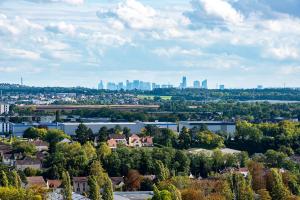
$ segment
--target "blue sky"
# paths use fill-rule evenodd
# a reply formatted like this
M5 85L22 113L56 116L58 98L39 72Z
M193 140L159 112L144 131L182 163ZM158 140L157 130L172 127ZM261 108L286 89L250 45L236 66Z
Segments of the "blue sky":
M260 84L269 87L282 87L284 83L291 87L300 87L300 0L190 0L163 0L159 1L149 0L0 0L0 82L19 83L22 75L25 84L47 86L79 86L96 87L98 80L110 81L121 81L137 79L154 82L178 85L182 76L187 76L189 84L194 80L209 79L209 88L215 88L217 84L225 84L228 88L255 87Z

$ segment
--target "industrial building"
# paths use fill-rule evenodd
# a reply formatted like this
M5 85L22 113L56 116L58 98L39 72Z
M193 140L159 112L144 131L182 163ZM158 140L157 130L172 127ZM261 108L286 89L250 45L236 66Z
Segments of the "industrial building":
M189 129L196 127L196 128L200 128L205 126L207 129L215 133L219 132L223 132L228 134L229 135L234 135L234 134L236 130L236 123L234 122L213 121L182 121L180 122L179 123L179 130L180 130L184 127L188 128Z
M167 128L172 130L178 132L184 127L189 128L206 126L210 131L215 132L225 132L232 136L235 132L236 126L234 122L207 121L182 121L178 123L172 122L141 122L139 121L135 122L92 122L82 123L89 128L96 134L103 126L109 129L118 126L122 129L126 127L130 129L132 134L139 134L145 127L149 125L151 126L155 126L159 128ZM81 123L75 122L67 122L65 123L0 123L0 134L4 134L10 131L12 133L16 136L22 137L25 131L26 130L31 127L46 127L49 129L58 129L63 131L69 135L75 135L76 130Z

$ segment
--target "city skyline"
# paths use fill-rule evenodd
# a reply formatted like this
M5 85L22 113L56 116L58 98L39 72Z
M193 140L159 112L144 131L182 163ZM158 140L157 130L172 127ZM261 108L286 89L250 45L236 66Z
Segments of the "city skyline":
M145 0L105 0L101 1L93 0L24 0L14 1L2 0L0 4L0 82L19 83L22 76L25 85L44 86L75 86L94 87L99 80L119 82L123 80L133 80L138 79L148 82L166 83L177 85L182 76L187 76L190 80L209 79L211 85L224 84L229 88L253 88L260 84L266 87L300 87L300 43L298 39L300 35L300 2L296 0L282 1L262 0L258 1L244 0L195 0L191 1L169 0L161 2Z

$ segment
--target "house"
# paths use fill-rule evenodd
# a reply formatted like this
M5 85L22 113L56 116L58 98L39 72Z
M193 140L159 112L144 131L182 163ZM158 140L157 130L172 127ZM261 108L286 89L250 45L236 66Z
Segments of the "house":
M89 190L88 182L88 178L86 177L73 177L73 191L77 193L81 194L85 192L88 192Z
M3 154L2 158L2 162L4 165L13 166L14 166L15 160L14 154L10 153L7 153Z
M42 166L41 163L42 162L38 159L29 157L26 157L22 160L16 160L15 165L15 167L19 170L23 170L27 168L31 168L40 170Z
M48 178L46 185L47 183L47 188L58 191L60 191L60 187L62 186L62 181L60 180L49 180Z
M129 146L132 147L142 147L142 144L141 139L138 135L134 134L130 136L128 142Z
M41 176L33 176L31 177L26 177L27 182L26 187L39 186L47 188L47 185L43 177Z
M110 136L109 134L109 139L114 139L118 145L121 144L127 145L127 141L125 135L121 134L111 134Z
M236 170L237 172L241 174L245 177L247 177L249 173L249 172L248 168L244 167L245 168L240 168Z
M117 148L117 144L116 140L112 139L109 139L107 142L108 146L112 149L113 149Z
M39 152L42 151L48 151L49 147L49 144L47 142L40 140L36 140L29 142L34 145Z
M141 143L143 147L150 147L154 146L153 143L153 137L147 136L146 137L142 137L141 139Z
M111 181L112 181L113 187L116 192L116 190L118 191L122 191L124 186L125 186L124 177L110 177Z

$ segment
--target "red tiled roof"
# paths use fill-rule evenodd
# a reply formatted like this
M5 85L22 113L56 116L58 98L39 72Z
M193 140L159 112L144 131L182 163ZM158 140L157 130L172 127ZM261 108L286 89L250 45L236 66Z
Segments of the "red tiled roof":
M110 137L108 138L113 139L126 139L125 135L119 134L112 134L108 136Z
M47 181L49 188L59 188L61 186L62 182L61 180L47 180Z

